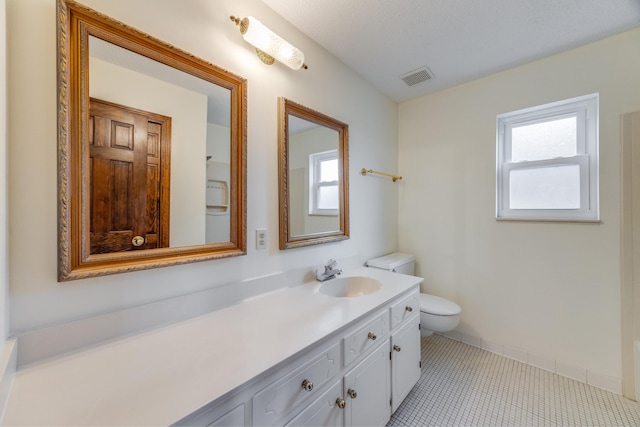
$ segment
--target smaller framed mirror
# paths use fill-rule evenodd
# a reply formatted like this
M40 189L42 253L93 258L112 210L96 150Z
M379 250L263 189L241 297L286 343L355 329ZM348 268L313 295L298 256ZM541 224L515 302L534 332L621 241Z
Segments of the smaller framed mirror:
M279 196L280 218L280 249L286 249L349 239L348 151L348 125L342 122L285 98L279 98Z

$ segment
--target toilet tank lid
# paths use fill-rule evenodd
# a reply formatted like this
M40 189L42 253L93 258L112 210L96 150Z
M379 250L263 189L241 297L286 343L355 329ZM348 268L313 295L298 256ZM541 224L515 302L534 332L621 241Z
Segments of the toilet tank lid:
M420 296L420 311L431 314L444 316L457 315L462 311L460 306L452 301L437 296L421 293Z
M367 266L372 267L388 270L392 270L400 266L414 261L414 256L409 254L399 253L393 253L380 257L367 261Z

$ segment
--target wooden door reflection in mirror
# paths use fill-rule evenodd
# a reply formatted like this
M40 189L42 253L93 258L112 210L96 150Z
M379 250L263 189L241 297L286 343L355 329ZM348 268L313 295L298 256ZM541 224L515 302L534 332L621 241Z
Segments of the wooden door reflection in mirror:
M71 0L58 0L59 186L59 280L69 280L246 254L246 80L207 62Z
M97 254L169 247L169 215L170 207L169 198L171 118L91 98L88 130L90 199L89 207L90 239L90 254Z
M309 108L282 97L279 101L279 171L280 225L280 248L285 249L349 239L348 175L348 125Z

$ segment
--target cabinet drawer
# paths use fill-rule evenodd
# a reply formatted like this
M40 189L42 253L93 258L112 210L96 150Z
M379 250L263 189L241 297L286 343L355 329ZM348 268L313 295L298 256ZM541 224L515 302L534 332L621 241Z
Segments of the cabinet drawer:
M420 301L419 292L416 291L391 307L391 329L395 329L415 314L419 314L420 310Z
M221 417L211 423L207 424L207 427L214 427L237 426L245 426L244 409L244 404L241 404Z
M314 401L285 426L287 427L320 426L331 426L340 427L344 425L344 419L343 415L344 409L340 409L336 404L337 398L342 398L341 389L341 380L338 380L333 386Z
M366 324L354 332L348 335L343 338L344 344L344 362L346 366L356 360L359 356L364 354L371 348L384 341L388 333L389 327L388 328L389 317L388 310L384 310L374 317L366 322Z
M253 400L253 425L273 425L283 416L290 411L303 400L312 395L335 376L341 370L340 361L340 342L313 357L310 361L254 395Z

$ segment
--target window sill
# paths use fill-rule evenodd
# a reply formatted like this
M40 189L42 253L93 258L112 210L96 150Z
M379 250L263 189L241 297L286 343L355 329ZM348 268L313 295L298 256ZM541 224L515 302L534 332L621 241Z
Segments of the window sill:
M553 218L512 218L496 217L496 221L501 222L523 222L558 223L577 223L598 224L603 223L601 219L592 220L594 219L575 219Z

